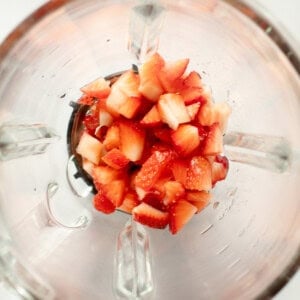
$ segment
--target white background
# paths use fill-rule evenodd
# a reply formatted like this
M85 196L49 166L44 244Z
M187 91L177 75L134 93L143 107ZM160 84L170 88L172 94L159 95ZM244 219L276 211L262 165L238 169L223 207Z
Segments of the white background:
M295 40L298 45L300 45L300 0L256 0L263 6L267 8L270 13L279 23L279 25L287 30ZM31 12L39 6L46 2L45 0L0 0L0 42L4 39L7 34L23 19ZM275 300L300 300L300 270L298 272L289 283L275 298ZM16 298L8 294L0 285L0 300L15 300Z

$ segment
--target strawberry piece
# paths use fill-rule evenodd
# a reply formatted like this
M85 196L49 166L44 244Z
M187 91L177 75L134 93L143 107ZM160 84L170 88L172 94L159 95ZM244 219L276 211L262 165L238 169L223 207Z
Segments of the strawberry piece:
M197 102L192 104L186 105L186 108L192 122L195 119L199 111L201 103Z
M189 162L185 160L181 160L177 159L178 160L173 161L171 166L171 170L173 174L175 180L185 186L185 185L187 178L187 171L189 167Z
M211 126L203 143L203 147L202 152L204 156L210 156L219 154L223 152L223 136L218 124L219 123L216 123Z
M149 193L148 191L142 200L142 202L147 204L161 211L166 211L166 207L163 202L162 195L159 191L150 191Z
M113 116L106 110L102 108L99 108L99 126L102 127L104 126L109 127L112 125L113 121Z
M165 63L165 64L158 74L159 79L164 89L167 93L175 93L179 91L183 83L183 78L181 78L185 71L189 63L189 59L181 59L179 60Z
M76 152L82 156L84 158L90 161L96 165L98 165L101 159L103 147L102 143L98 140L86 132L84 132L81 137L78 145L76 149Z
M160 115L159 113L156 105L155 105L150 109L149 113L148 111L143 118L140 123L143 125L153 127L158 125L161 124L161 120Z
M229 167L229 162L226 156L217 155L214 162L212 164L212 183L214 186L217 182L225 179L227 175Z
M189 168L187 170L187 174L186 181L184 185L186 189L201 191L203 190L207 191L211 189L212 185L211 177L212 178L211 166L208 160L203 157L199 156L194 156L191 160L189 164Z
M119 149L115 148L108 152L102 157L102 161L106 163L109 166L113 168L118 170L123 168L127 166L129 162L129 161L127 158Z
M114 148L118 148L120 145L120 136L119 127L116 125L112 125L112 126L108 128L103 144L106 150L108 151Z
M102 185L107 184L113 181L118 179L120 174L118 171L108 166L98 166L94 168L93 175L94 182L97 188L98 187Z
M188 74L188 75L184 80L184 86L187 87L191 87L202 88L202 84L201 77L198 72L193 71Z
M126 212L130 214L132 213L133 208L139 205L140 203L136 194L132 192L128 192L124 197L124 199L122 205L117 208L120 210Z
M85 172L91 176L93 176L93 174L95 166L93 163L88 160L84 158L82 160L82 167Z
M116 208L112 202L104 195L102 191L100 191L94 196L93 200L94 208L106 214L110 214L114 212Z
M168 181L164 183L165 192L165 196L163 200L163 202L165 206L169 206L170 204L174 203L185 195L185 190L183 186L180 182L174 181Z
M142 103L140 97L142 96L138 90L139 86L139 76L132 71L127 71L121 75L117 81L112 85L111 92L107 98L106 103L107 108L117 114L121 114L125 117L130 119L134 117Z
M171 137L171 129L168 127L157 127L153 128L153 133L155 137L159 139L159 140L168 144L170 144L172 142Z
M142 166L142 167L135 177L135 183L136 187L142 188L143 190L148 191L150 190L159 178L162 173L167 166L173 158L173 153L170 151L166 151L162 152L158 151L154 151L153 153L146 161Z
M158 110L161 118L163 122L169 125L169 127L175 130L178 128L179 124L186 123L190 121L191 120L184 103L183 99L180 95L176 94L168 93L170 94L165 94L160 97L158 104Z
M99 121L97 117L93 115L86 115L83 120L83 124L84 124L88 133L93 136L94 135L95 135L96 128L99 126Z
M111 90L110 86L110 82L106 80L103 78L99 78L95 80L81 88L81 91L88 96L93 97L100 98L104 98L108 96Z
M169 212L170 216L169 221L169 227L171 234L175 234L179 231L192 219L193 215L197 212L197 208L193 205L187 201L183 200L179 200L174 204L170 207Z
M140 160L142 156L144 148L145 140L145 131L138 126L138 124L131 122L121 122L119 123L120 135L120 149L121 151L129 160L134 162Z
M123 180L114 180L110 182L101 186L101 190L104 196L112 202L115 207L117 207L121 206L124 198L125 186L125 181Z
M186 156L190 154L200 145L200 140L201 142L198 132L198 128L192 125L186 124L184 124L179 126L177 130L172 133L171 136L172 141L175 148L181 155Z
M84 105L90 106L94 104L95 100L94 97L89 96L87 95L83 95L78 101L79 104Z
M145 62L139 69L140 81L139 91L143 94L144 97L153 102L154 102L158 101L159 97L163 94L164 90L157 76L157 75L165 63L163 59L160 55L156 53Z
M197 208L197 213L198 213L205 208L208 204L211 198L211 194L205 191L196 191L190 192L190 191L186 193L186 200L190 202L192 204Z
M180 89L180 94L182 97L186 105L195 103L199 102L200 103L204 103L205 101L205 99L203 95L203 91L201 88L195 87L188 87L181 90Z
M145 203L141 203L132 210L132 212L134 220L140 222L140 223L153 228L162 229L164 228L168 225L169 221L169 215L167 212L163 212Z
M229 105L225 102L217 103L215 104L209 102L203 105L202 105L199 111L198 117L198 121L200 125L206 126L210 126L214 124L214 123L218 123L221 131L223 133L225 132L227 125L228 119L231 113L231 109Z

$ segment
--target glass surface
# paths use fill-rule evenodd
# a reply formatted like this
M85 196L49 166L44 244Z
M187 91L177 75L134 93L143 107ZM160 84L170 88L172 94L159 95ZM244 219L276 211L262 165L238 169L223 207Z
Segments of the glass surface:
M190 70L197 70L213 94L215 101L228 101L233 110L228 131L286 138L292 148L290 169L282 173L231 161L228 179L216 186L211 204L175 237L167 232L145 228L149 236L154 286L153 299L250 299L263 294L287 269L299 255L300 219L299 183L300 179L300 77L285 55L259 27L232 6L222 1L164 1L167 10L160 35L159 53L168 60L186 57L190 58ZM69 104L80 97L80 87L99 76L106 76L130 68L135 59L127 50L129 22L133 1L108 1L87 0L83 1L53 1L36 13L34 18L28 20L5 42L0 51L0 125L43 124L60 138L48 141L44 153L0 162L0 188L1 212L10 235L0 241L7 250L0 253L2 270L9 285L13 286L27 299L33 294L42 299L113 299L114 264L117 238L129 217L121 213L107 216L94 211L91 203L92 195L83 198L72 190L66 174L70 161L67 141L68 125L74 108ZM33 21L35 26L27 27Z

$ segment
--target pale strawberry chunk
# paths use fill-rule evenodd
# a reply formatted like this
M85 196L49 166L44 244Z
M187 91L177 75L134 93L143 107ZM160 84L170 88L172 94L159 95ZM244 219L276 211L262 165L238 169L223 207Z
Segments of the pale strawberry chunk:
M168 181L164 183L165 195L163 201L164 205L168 206L169 205L176 202L178 200L184 196L185 192L185 190L183 186L180 182L174 181Z
M183 200L179 200L174 204L171 207L169 211L170 216L169 219L169 227L171 234L175 234L179 231L192 219L193 215L197 212L197 208L193 205L187 201Z
M189 164L189 167L187 171L187 175L185 185L184 185L186 189L201 191L203 190L207 191L211 189L212 185L212 181L211 166L208 160L203 157L199 156L194 156L191 160Z
M179 126L177 130L172 133L171 138L176 150L181 154L181 155L186 156L192 153L200 144L200 137L198 132L198 128L192 125L186 124L184 124Z
M82 160L82 167L85 172L91 176L93 176L94 168L95 168L95 164L94 164L90 161L84 158Z
M143 94L143 96L149 100L154 102L158 101L159 98L161 94L163 94L164 90L157 76L157 75L165 63L163 59L160 55L156 53L145 62L139 69L140 81L139 91Z
M168 225L169 221L169 215L167 212L163 212L145 203L141 203L132 210L132 212L134 220L153 228L163 229L164 228Z
M129 160L134 162L140 160L142 156L144 148L145 142L145 131L138 126L138 124L131 122L120 122L119 126L120 132L120 149L121 151Z
M206 101L206 99L203 94L203 90L201 88L193 87L188 87L186 88L185 88L180 91L180 95L182 96L183 100L186 105L195 103L199 102L200 103L205 103Z
M98 140L86 132L84 132L80 139L79 143L76 149L76 152L82 156L84 158L90 161L96 165L98 165L101 159L103 147L102 143Z
M182 76L184 73L188 65L189 61L189 59L181 59L179 60L165 63L165 64L159 73L159 79L166 93L174 93L179 91L183 83L183 79Z
M206 137L203 143L203 147L202 152L204 156L210 156L219 154L223 152L223 135L217 123L215 123L210 127Z
M187 192L186 195L186 200L190 202L192 204L197 208L197 213L198 213L204 209L208 204L211 198L211 194L209 192L203 191L194 191L192 192Z
M133 118L137 113L142 104L142 102L141 98L137 97L128 97L126 102L122 104L119 108L118 112L123 116L129 119Z
M124 197L124 199L122 205L118 207L118 209L128 213L131 214L134 207L135 207L140 204L140 202L136 194L132 192L128 192Z
M201 105L200 102L198 102L188 105L186 105L186 108L192 122L195 119L199 111Z
M93 177L95 184L96 185L98 186L103 184L107 184L110 182L119 178L119 172L116 170L108 166L98 166L94 168L93 173Z
M93 97L100 98L104 98L108 96L111 90L110 86L110 82L106 80L103 78L99 78L95 80L81 88L81 91L88 96Z
M110 201L102 191L100 191L94 196L93 200L94 208L106 214L110 214L114 212L116 208L114 204Z
M191 119L185 106L183 99L180 95L176 94L168 93L170 94L165 94L160 97L158 104L158 110L161 117L162 121L169 125L169 127L175 130L177 129L180 124L189 122Z
M201 106L198 116L198 121L201 125L206 126L210 126L214 124L214 123L218 123L221 131L223 133L225 132L227 125L228 119L231 113L231 109L229 105L225 102L215 103L211 103L209 102Z
M200 75L195 71L191 71L188 75L184 80L184 86L187 87L191 87L202 88L202 83Z
M212 183L214 186L216 182L220 181L225 179L227 175L229 167L229 162L226 156L217 155L215 159L216 160L212 162Z
M102 157L102 161L106 163L109 166L113 168L118 170L123 168L127 166L129 162L129 160L119 149L115 148L108 152Z
M99 126L101 127L105 126L110 127L112 125L113 121L113 117L107 110L103 109L99 109Z
M143 125L147 126L151 126L151 127L159 125L161 122L160 114L159 113L156 105L154 105L150 110L150 111L146 113L140 123Z
M118 148L120 145L120 136L119 127L116 125L112 125L112 126L108 128L103 144L106 150L108 151L114 148Z
M154 151L154 152L146 161L142 166L142 167L135 177L135 186L141 188L146 191L150 190L159 178L162 173L172 159L173 157L173 153L169 151L159 152L161 151Z
M112 202L115 207L118 207L122 205L124 199L125 185L125 181L123 180L114 180L110 182L101 186L101 190L103 194L108 199Z

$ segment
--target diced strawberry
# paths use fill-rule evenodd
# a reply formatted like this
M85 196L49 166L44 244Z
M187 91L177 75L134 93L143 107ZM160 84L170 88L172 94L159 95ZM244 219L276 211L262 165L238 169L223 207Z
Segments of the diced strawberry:
M101 186L101 190L104 196L108 199L113 203L115 207L118 207L122 205L124 197L125 187L125 181L123 180L114 180L110 182Z
M157 75L165 63L163 59L160 55L156 53L145 62L139 69L140 81L139 91L143 94L144 97L153 102L154 102L158 101L159 97L163 94L164 90L157 76Z
M175 147L175 148L181 155L186 156L190 154L199 146L201 141L198 132L198 128L192 125L186 124L184 124L179 126L177 130L172 133L171 136L172 142Z
M119 127L116 125L111 125L113 126L109 127L104 140L103 143L104 146L107 151L108 151L114 148L118 148L120 145L120 136Z
M166 181L164 185L165 191L165 195L163 201L163 202L165 206L169 206L170 204L174 203L185 195L185 190L183 186L180 182L174 181Z
M172 142L171 137L171 132L172 132L170 128L168 127L155 127L154 129L153 127L153 132L154 136L158 138L161 141L166 143L170 143ZM167 126L166 124L165 126Z
M83 120L83 124L84 124L88 133L93 136L95 133L96 128L99 126L99 121L97 117L93 115L86 115Z
M89 96L87 95L83 95L78 101L78 103L82 105L86 105L90 106L94 104L95 100L94 97Z
M108 96L110 92L111 88L110 87L110 82L106 80L103 78L99 78L95 80L81 88L81 91L88 96L93 97L100 98L104 98Z
M109 166L113 168L118 170L123 168L127 166L129 162L128 158L118 149L116 147L108 152L102 157L102 161L106 163Z
M121 75L119 79L112 85L111 92L107 98L106 103L107 108L116 112L122 115L127 118L131 119L137 112L141 104L141 95L138 90L139 86L139 76L132 71L127 71Z
M135 179L135 186L144 189L145 191L149 191L153 186L159 178L162 173L169 163L173 158L173 153L169 151L159 152L161 151L155 151L146 161L142 166L142 167L137 174L137 175Z
M228 119L231 113L231 109L229 105L225 102L217 103L211 103L209 102L203 105L202 105L199 111L198 117L198 121L201 125L206 126L210 126L214 124L214 123L218 123L221 131L223 133L225 132L227 125Z
M151 109L143 118L140 123L143 125L147 126L152 127L159 125L161 122L160 114L159 113L156 105L154 105Z
M182 75L183 75L188 65L189 61L189 59L181 59L179 60L165 63L165 64L158 74L159 79L166 93L174 93L178 92L181 88L183 81Z
M94 137L95 136L100 142L104 143L103 142L106 136L108 129L108 127L106 126L101 126L103 127L98 126L95 131Z
M163 212L145 203L141 203L132 210L132 212L134 220L140 222L140 223L153 228L163 229L164 228L168 225L169 221L169 215L167 212Z
M188 122L191 120L184 103L183 99L180 95L176 94L170 94L165 94L160 97L158 104L158 110L162 121L169 125L169 127L175 130L177 129L180 124Z
M124 197L124 199L122 205L117 208L120 210L126 212L130 214L132 213L133 208L139 205L140 203L136 194L132 192L128 192Z
M197 211L197 208L193 205L187 201L183 200L179 200L174 204L170 207L169 212L170 215L169 220L169 227L171 234L175 234L183 228L192 218Z
M193 87L202 88L202 84L201 77L198 72L193 71L188 74L188 75L184 80L184 86L187 87Z
M145 132L138 124L131 122L121 122L119 123L120 135L120 149L121 151L129 160L134 162L140 160L142 156L144 148L145 140Z
M160 210L161 211L166 211L166 206L164 205L161 193L157 191L150 191L149 193L148 191L142 200L142 202L147 204L155 208Z
M113 116L106 110L102 108L99 108L99 126L101 127L105 126L110 127L112 125L113 121Z
M203 143L203 145L202 152L204 156L208 156L215 155L219 154L223 152L223 136L218 124L219 123L216 123L211 126Z
M82 156L96 165L98 165L101 159L103 147L102 143L98 140L86 132L84 132L81 137L78 145L76 149L76 152Z
M110 214L114 212L116 207L114 205L103 193L104 192L100 191L94 196L93 201L94 205L95 209L96 209L106 214Z
M196 117L199 111L200 107L200 102L197 102L192 104L186 105L186 107L187 111L190 117L191 121L193 121Z
M95 166L93 163L88 160L84 158L82 160L82 167L85 172L91 176L93 176L93 174Z
M186 189L201 191L203 190L207 191L211 189L212 185L211 177L212 178L211 166L208 160L203 157L199 156L194 156L191 160L189 164L189 167L187 171L187 175L185 185L184 185Z
M205 99L203 95L203 91L201 88L193 87L188 87L181 90L180 89L180 94L182 97L186 105L195 103L199 102L200 103L204 103L205 101Z
M108 166L98 166L94 168L93 175L94 182L96 186L107 184L113 181L118 179L120 174L118 171Z
M212 184L215 185L216 183L217 182L225 179L227 175L229 167L229 162L226 156L217 155L214 162L212 164Z
M196 207L197 207L197 213L198 213L205 208L208 204L211 198L211 194L205 191L194 191L192 192L190 191L186 193L186 200L188 201Z
M178 160L173 161L171 166L171 170L173 174L175 180L185 186L185 185L187 178L187 171L189 167L189 162L186 160L182 160L176 159Z

